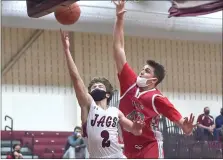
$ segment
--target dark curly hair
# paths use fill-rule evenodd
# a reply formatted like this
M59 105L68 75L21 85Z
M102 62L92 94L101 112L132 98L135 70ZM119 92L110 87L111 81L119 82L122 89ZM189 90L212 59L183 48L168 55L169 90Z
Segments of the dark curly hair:
M112 99L113 91L113 87L109 81L110 80L105 79L107 78L101 77L96 77L92 79L88 86L88 91L90 94L91 88L95 83L101 83L105 85L106 91L109 95L110 93L110 96L107 100L108 105L109 104L111 99Z

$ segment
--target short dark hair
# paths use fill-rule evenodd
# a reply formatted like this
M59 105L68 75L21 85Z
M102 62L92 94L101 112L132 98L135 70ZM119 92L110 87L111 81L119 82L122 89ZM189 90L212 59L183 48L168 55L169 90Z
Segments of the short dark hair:
M77 125L74 129L74 133L76 130L82 130L82 128L78 126Z
M205 109L203 110L207 109L211 109L207 106L203 108Z
M108 105L112 97L113 93L113 87L109 81L109 80L103 77L96 77L94 78L93 78L89 84L88 89L89 94L91 90L91 87L96 83L101 83L105 85L106 91L109 95L110 93L110 96L107 101Z
M14 144L12 148L15 149L17 147L15 146L20 146L20 144Z
M158 85L161 81L162 83L163 78L164 80L165 75L165 71L164 66L158 63L153 60L147 60L146 63L154 69L154 74L155 76L158 80L155 85Z

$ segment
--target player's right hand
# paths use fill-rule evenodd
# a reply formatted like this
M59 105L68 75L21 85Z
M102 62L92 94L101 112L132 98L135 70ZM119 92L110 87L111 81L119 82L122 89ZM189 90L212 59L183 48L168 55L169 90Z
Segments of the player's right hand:
M185 117L184 120L182 127L182 129L186 135L191 135L193 130L198 124L193 124L194 120L195 117L194 117L192 113L191 114L190 116L188 120L188 117Z
M62 31L60 28L61 39L64 49L65 50L69 49L70 45L68 32Z
M125 12L126 12L125 7L126 0L112 0L113 2L116 6L116 13L117 17L121 17L122 18Z
M133 121L133 126L132 133L137 136L142 134L142 129L145 125L144 121L138 120L137 121Z

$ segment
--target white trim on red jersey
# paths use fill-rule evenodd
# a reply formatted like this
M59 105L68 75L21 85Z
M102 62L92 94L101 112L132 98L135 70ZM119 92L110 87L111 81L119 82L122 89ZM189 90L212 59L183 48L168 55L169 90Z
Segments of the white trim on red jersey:
M154 94L152 98L152 106L154 111L159 115L159 113L156 108L155 103L155 97L159 96L162 97L164 97L162 95L158 94Z
M120 98L119 100L121 100L132 88L136 86L136 83L133 84L133 85L128 88Z

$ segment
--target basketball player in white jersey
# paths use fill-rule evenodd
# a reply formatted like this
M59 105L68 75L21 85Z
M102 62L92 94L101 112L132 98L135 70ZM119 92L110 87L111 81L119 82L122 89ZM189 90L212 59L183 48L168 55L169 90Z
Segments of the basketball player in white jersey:
M76 66L72 58L69 48L70 45L69 40L68 33L61 31L61 38L68 67L70 75L72 79L78 102L81 108L81 117L83 129L83 137L86 137L87 147L88 145L89 158L125 158L125 156L123 155L121 147L118 142L118 122L124 128L130 132L135 135L139 135L142 133L142 129L144 125L144 122L138 121L133 122L126 118L122 112L115 107L108 107L109 102L111 98L113 88L108 80L104 78L94 78L90 83L87 90L80 76Z

